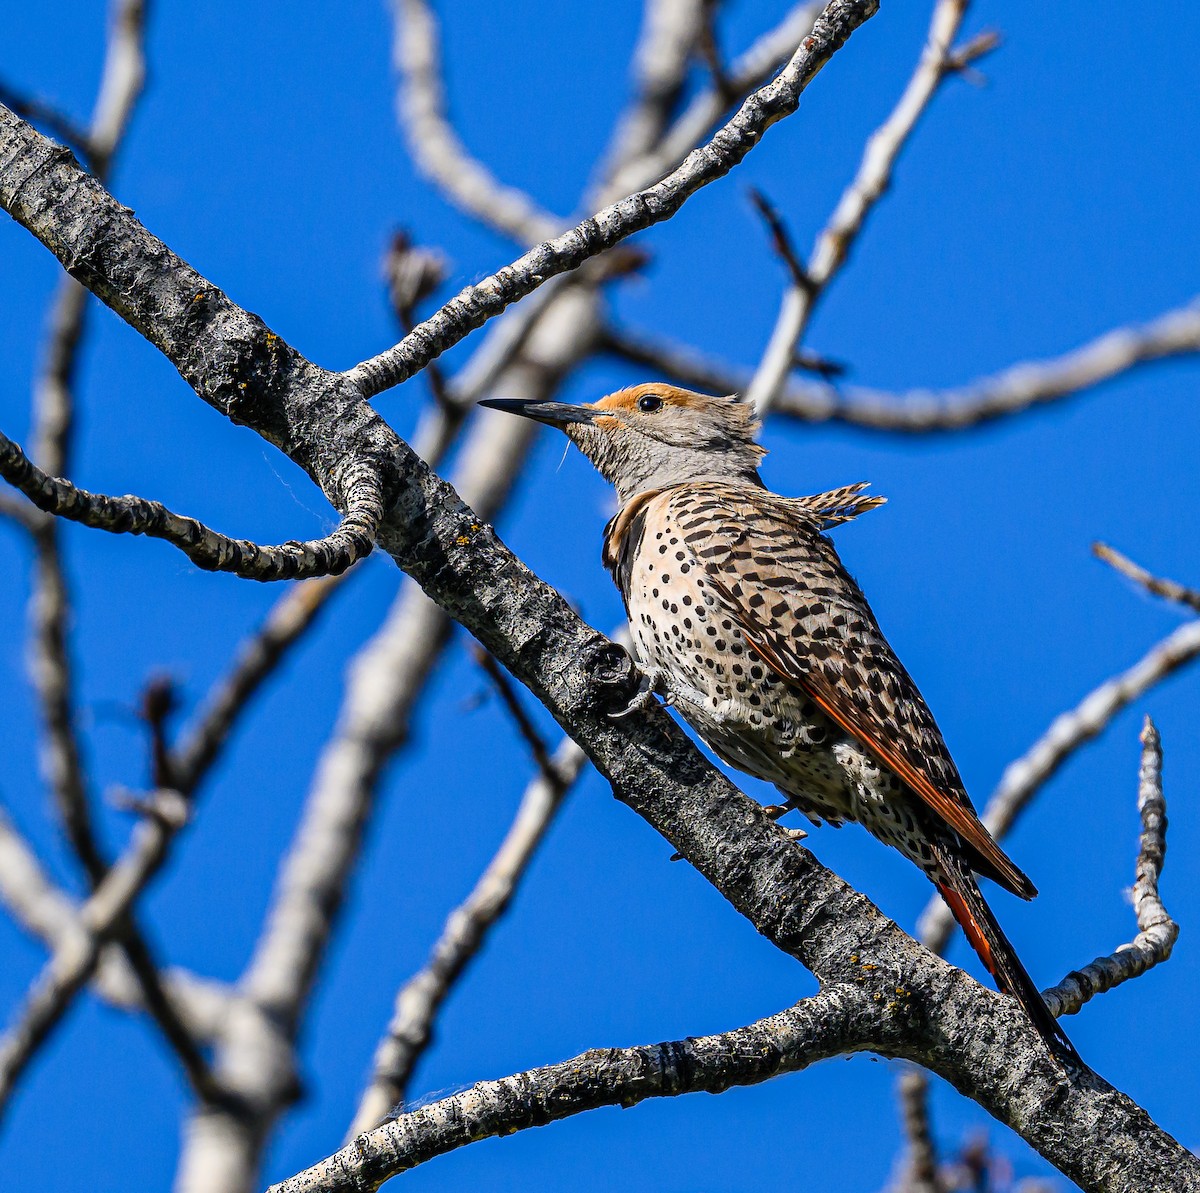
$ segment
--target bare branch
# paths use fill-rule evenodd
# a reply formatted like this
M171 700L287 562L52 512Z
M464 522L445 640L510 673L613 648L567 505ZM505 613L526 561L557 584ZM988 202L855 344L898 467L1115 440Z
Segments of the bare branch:
M911 80L890 116L868 141L857 173L820 235L798 283L794 281L785 294L772 335L745 397L763 415L775 405L794 364L795 357L817 301L846 259L869 214L889 186L896 160L943 80L960 69L961 52L955 57L952 47L966 12L968 0L938 0L935 6L928 38Z
M123 930L127 914L140 893L160 869L173 836L188 821L187 803L175 792L157 792L143 822L137 827L126 855L110 868L82 909L73 927L33 986L18 1020L0 1040L0 1113L4 1109L21 1074L66 1011L74 997L95 970L103 945Z
M938 391L923 389L897 394L851 389L844 398L827 387L792 384L781 394L775 409L778 413L810 422L840 422L870 430L906 434L957 431L981 426L1078 393L1155 362L1200 353L1200 303L1193 302L1143 325L1118 328L1063 356L1047 360L1017 364L1003 372L956 388Z
M45 512L112 533L144 535L170 542L201 569L233 573L248 580L271 581L339 574L371 552L377 527L384 511L382 483L370 468L353 469L345 483L344 498L347 509L336 531L321 539L268 546L222 536L194 519L175 514L160 503L133 496L113 497L81 490L68 481L52 478L35 466L16 444L0 433L0 475Z
M563 234L541 244L499 272L467 288L391 349L354 367L344 376L367 398L403 382L479 326L556 275L569 271L632 235L673 216L693 193L726 174L746 156L771 125L795 111L808 83L857 27L875 13L877 0L831 0L780 76L754 93L707 145L689 156L686 162L658 183L606 207Z
M798 1071L817 1061L859 1047L874 1010L863 993L851 987L831 987L778 1014L728 1033L634 1048L593 1050L560 1064L545 1066L496 1081L489 1081L399 1117L357 1137L334 1156L271 1188L270 1193L361 1193L436 1156L480 1139L505 1135L607 1105L631 1106L647 1099L693 1092L718 1092L735 1085L755 1084L781 1073Z
M1119 712L1169 675L1200 655L1200 620L1185 623L1149 651L1137 664L1093 690L1072 710L1057 717L1040 740L1021 757L1008 766L985 808L981 818L996 839L1004 838L1043 785L1076 750L1102 732ZM930 900L918 922L918 936L932 951L942 952L954 930L954 921L940 900Z
M1138 805L1142 826L1132 897L1139 931L1134 940L1121 946L1111 955L1097 959L1082 969L1071 973L1056 987L1042 995L1055 1016L1077 1013L1089 999L1141 974L1169 959L1180 928L1169 916L1159 896L1158 887L1166 851L1167 814L1162 789L1162 752L1159 733L1147 715L1141 737L1143 748L1139 780Z
M437 19L425 0L393 0L394 36L394 62L401 82L397 113L415 162L449 201L481 223L522 244L531 245L555 236L566 222L544 211L524 192L501 183L468 152L447 117Z
M526 790L510 828L498 850L467 899L450 914L424 969L405 984L396 997L393 1017L377 1049L371 1081L360 1102L347 1138L352 1138L378 1125L402 1102L416 1064L430 1042L436 1017L447 995L483 945L491 929L508 908L527 867L566 794L584 768L586 757L569 738L558 748Z
M441 253L414 244L406 231L400 230L394 234L384 262L390 300L398 322L405 333L411 332L418 322L417 309L446 279L446 263ZM439 408L446 409L452 405L447 383L438 362L431 362L425 371L431 394Z
M1185 586L1173 580L1157 577L1108 545L1098 542L1093 545L1093 554L1144 588L1152 594L1183 605L1200 612L1200 591Z
M49 879L33 852L0 807L0 898L22 928L45 944L52 953L66 948L66 941L78 935L79 906ZM165 974L164 984L171 1002L194 1037L211 1040L226 1009L229 991L220 983L200 978L177 968ZM97 993L110 1004L128 1010L146 1010L137 977L117 946L105 946L92 983Z

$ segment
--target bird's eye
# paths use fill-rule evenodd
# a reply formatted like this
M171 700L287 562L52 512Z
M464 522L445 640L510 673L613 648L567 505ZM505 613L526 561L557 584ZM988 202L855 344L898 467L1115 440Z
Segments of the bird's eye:
M663 403L662 398L655 395L648 394L639 398L637 405L642 412L649 413L656 411L662 407Z

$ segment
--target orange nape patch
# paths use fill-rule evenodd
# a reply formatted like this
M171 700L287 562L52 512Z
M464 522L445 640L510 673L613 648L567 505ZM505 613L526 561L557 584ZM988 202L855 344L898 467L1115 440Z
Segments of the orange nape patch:
M714 402L723 402L727 399L696 393L665 383L651 383L640 384L617 391L603 398L593 405L598 411L615 414L635 412L640 399L645 396L656 396L665 404L700 411L710 408Z

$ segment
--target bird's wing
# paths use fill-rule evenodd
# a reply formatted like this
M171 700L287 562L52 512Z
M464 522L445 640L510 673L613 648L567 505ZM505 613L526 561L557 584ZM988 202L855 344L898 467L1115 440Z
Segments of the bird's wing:
M782 678L801 687L825 714L890 768L963 841L977 860L976 868L1022 897L1032 898L1036 888L1001 849L977 817L935 721L922 696L884 637L862 592L843 567L831 542L820 533L822 514L807 504L746 486L700 483L672 490L672 510L709 581L755 653Z

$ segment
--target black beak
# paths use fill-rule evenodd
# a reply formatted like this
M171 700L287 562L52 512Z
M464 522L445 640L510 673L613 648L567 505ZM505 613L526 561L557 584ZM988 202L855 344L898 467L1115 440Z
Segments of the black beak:
M574 405L563 403L530 399L482 399L478 404L484 407L518 415L556 427L571 423L591 423L597 412L591 407Z

